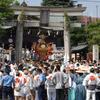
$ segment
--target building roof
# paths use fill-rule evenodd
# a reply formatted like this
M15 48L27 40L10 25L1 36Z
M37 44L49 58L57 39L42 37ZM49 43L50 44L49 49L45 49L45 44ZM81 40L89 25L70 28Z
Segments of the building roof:
M82 45L80 45L73 47L72 47L71 51L72 49L72 52L76 51L80 51L88 47L88 45L86 44Z

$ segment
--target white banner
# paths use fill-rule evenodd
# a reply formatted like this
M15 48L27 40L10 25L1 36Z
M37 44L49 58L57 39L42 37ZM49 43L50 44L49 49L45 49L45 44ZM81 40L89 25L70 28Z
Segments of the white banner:
M98 63L99 59L99 46L97 45L93 45L93 62L95 59Z

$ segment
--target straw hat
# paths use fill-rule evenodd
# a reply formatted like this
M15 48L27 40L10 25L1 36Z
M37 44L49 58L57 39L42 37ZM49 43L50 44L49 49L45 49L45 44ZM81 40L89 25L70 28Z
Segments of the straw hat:
M84 73L84 71L80 69L79 69L75 72L80 73Z

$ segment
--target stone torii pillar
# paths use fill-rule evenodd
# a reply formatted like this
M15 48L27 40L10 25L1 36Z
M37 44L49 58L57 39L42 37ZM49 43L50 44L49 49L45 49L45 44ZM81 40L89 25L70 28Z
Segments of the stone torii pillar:
M68 17L66 13L64 13L64 63L68 63L66 62L70 61L70 40L69 27Z
M18 15L17 22L17 26L16 37L16 41L15 54L15 60L17 64L22 60L22 50L23 38L23 34L24 20L24 14L23 10L19 16Z

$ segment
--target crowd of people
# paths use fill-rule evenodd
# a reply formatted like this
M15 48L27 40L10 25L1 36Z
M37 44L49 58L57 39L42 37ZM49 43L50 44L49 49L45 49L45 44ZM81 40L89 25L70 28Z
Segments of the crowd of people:
M100 69L99 64L93 63L90 64L85 61L81 62L69 62L65 65L62 61L34 61L27 59L25 60L27 61L22 61L21 63L17 64L10 61L5 61L5 63L3 65L1 62L0 67L0 100L100 100Z

